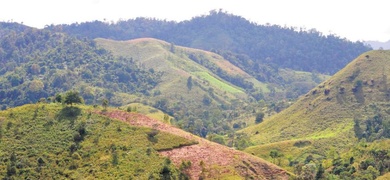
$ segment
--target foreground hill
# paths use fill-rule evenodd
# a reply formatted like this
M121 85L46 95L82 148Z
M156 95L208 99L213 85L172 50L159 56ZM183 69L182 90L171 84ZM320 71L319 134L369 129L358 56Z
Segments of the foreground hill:
M362 54L331 78L313 89L289 108L257 125L244 129L243 132L252 135L251 140L258 145L246 149L246 151L256 154L262 157L270 157L270 150L276 150L283 153L284 157L280 163L284 166L291 166L295 163L313 160L320 162L327 159L331 161L335 158L334 153L345 153L345 149L358 147L356 143L363 140L368 142L372 142L381 139L388 139L390 136L390 91L389 86L390 66L390 51L378 50L380 51L372 51ZM374 157L382 159L371 165L382 173L389 171L390 165L385 163L390 162L388 154L381 157ZM385 145L389 140L384 140L376 142L383 145L377 145L373 151L382 151L386 154L388 150ZM367 166L355 164L357 170L366 170ZM357 159L359 158L349 153L349 158L353 157ZM384 166L377 164L378 163L384 163ZM279 157L273 156L274 160ZM364 161L368 159L363 158Z
M302 28L287 27L283 27L276 25L261 25L253 23L239 16L234 15L221 11L213 11L208 15L195 17L188 21L176 22L153 19L139 18L112 23L97 21L65 25L50 26L46 28L82 37L97 38L106 38L118 40L125 40L139 38L152 37L183 46L201 49L209 51L211 50L226 51L242 55L248 55L254 64L274 64L280 68L288 68L296 70L314 72L319 72L323 74L333 74L345 66L352 59L362 53L371 49L360 42L352 42L334 35L330 35L326 36L314 29L307 30ZM245 67L252 69L257 66L249 63Z
M287 179L289 175L283 170L259 158L205 140L179 129L136 113L129 113L117 110L111 110L103 111L99 108L79 105L73 106L66 106L59 104L41 104L26 105L0 112L0 177L5 178L11 178L44 179L48 178L63 179L125 179L171 178L175 179L189 177L194 180L203 177L207 179L224 178L244 179L246 176L258 179L270 178Z
M183 137L191 142L197 142L197 144L175 148L164 149L159 151L161 155L169 157L178 167L189 161L192 164L184 170L190 175L191 179L198 179L199 177L208 178L236 178L241 179L242 177L260 179L270 179L268 178L282 179L287 178L288 173L274 165L248 154L228 148L228 147L209 141L182 130L139 114L129 113L121 111L110 111L102 114L109 117L121 120L135 126L140 126L151 127L160 131Z

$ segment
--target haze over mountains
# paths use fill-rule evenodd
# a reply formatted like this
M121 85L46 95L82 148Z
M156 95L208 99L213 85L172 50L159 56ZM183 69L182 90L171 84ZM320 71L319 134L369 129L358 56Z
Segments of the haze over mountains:
M343 179L354 178L372 179L389 172L390 160L388 153L390 92L388 88L390 52L383 50L374 51L362 42L354 42L331 35L326 36L315 30L296 29L287 27L254 24L241 17L213 10L210 14L179 23L154 19L136 18L112 24L98 21L76 24L49 26L43 29L37 29L14 23L0 23L0 106L0 142L2 146L17 141L27 148L12 154L13 149L0 149L3 169L0 174L9 177L19 174L25 177L40 177L41 168L56 163L56 168L43 172L68 178L75 172L74 177L103 177L105 172L115 172L112 177L135 175L144 178L156 177L227 178L295 178L312 179L339 178ZM38 125L37 130L49 129L51 134L56 129L67 129L63 138L67 138L66 144L46 154L40 154L28 149L27 144L41 148L49 144L32 141L23 133L28 128L25 124ZM64 98L70 90L78 92L89 106L66 106ZM149 168L126 156L130 151L139 153L145 159L158 162ZM130 131L140 139L127 145L118 139L122 133ZM284 170L245 153L229 150L226 146L241 150L263 158L288 170ZM96 143L96 137L107 138L109 133L117 144ZM218 152L222 156L231 157L228 162L207 157ZM138 167L125 171L131 164L124 163L126 158ZM191 159L189 155L182 155L191 152L197 154L200 159ZM96 124L107 127L97 132ZM205 138L225 146L217 145L200 138ZM91 161L90 165L81 163L81 159ZM55 159L53 153L61 154L61 159ZM39 136L45 132L36 131L34 135ZM175 138L177 144L166 143ZM99 152L91 151L92 146L98 148ZM107 108L107 103L119 109ZM136 112L141 112L153 118L148 118ZM142 138L147 139L148 143L140 143ZM171 160L164 160L160 155L167 156ZM182 129L200 137L193 137ZM64 163L68 169L59 168Z
M390 49L390 40L386 42L372 41L368 41L365 43L369 44L373 49L379 50L377 49L382 49L386 50Z

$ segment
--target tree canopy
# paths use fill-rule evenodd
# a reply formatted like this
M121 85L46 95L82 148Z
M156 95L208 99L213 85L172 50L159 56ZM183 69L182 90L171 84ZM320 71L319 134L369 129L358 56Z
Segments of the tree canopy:
M64 103L72 106L74 104L82 103L84 102L83 98L79 95L79 92L75 91L68 91L65 96Z
M364 52L373 49L360 42L353 42L333 34L325 35L314 29L309 29L266 24L262 25L251 22L242 17L226 13L221 10L218 11L214 10L208 15L195 17L188 21L179 22L160 20L149 18L140 18L125 20L110 24L99 21L88 22L77 24L50 26L46 28L67 33L77 36L95 38L99 37L120 40L125 40L146 37L152 37L166 41L176 45L198 48L206 50L213 50L226 51L249 56L253 63L244 65L249 68L261 64L275 65L279 67L305 71L333 74L342 68L357 56Z

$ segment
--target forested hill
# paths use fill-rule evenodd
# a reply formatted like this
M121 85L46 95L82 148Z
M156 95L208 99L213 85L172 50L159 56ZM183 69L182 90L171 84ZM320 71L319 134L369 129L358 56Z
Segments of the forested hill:
M0 37L4 37L7 34L12 31L18 32L22 32L26 30L26 29L30 29L32 28L18 23L12 22L0 22Z
M238 54L244 54L250 57L254 63L271 64L284 68L329 74L333 74L342 68L358 55L372 49L361 42L352 42L344 38L341 38L336 35L324 35L314 29L298 29L291 27L283 27L276 25L260 25L249 21L241 17L220 11L211 11L209 15L195 17L188 21L177 22L153 19L141 18L120 21L116 23L107 23L99 21L72 24L68 25L49 26L46 28L73 34L82 37L98 38L96 37L108 38L118 40L125 40L143 37L152 37L183 46L192 47L207 50L229 51ZM248 64L249 68L254 65Z
M26 28L23 32L18 30L13 30L15 26L8 28L2 28L1 32L9 31L0 37L0 103L1 109L38 101L40 98L52 96L58 93L72 89L80 91L81 95L85 98L86 102L91 104L103 97L107 98L112 97L115 92L130 93L147 93L152 88L157 85L161 76L158 72L148 71L139 69L131 58L114 57L110 52L96 46L94 41L89 40L85 38L79 39L67 35L63 33L54 33L50 31L31 28Z

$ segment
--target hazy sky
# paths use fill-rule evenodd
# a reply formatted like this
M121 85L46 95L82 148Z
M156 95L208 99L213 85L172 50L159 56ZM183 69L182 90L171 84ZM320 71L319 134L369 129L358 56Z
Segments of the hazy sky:
M369 40L390 41L390 25L389 21L390 13L388 3L384 0L273 0L136 0L138 1L130 0L0 0L0 21L5 21L22 22L26 25L41 28L46 25L55 24L66 24L76 22L82 22L96 20L105 20L117 22L120 18L124 20L139 17L154 17L158 19L174 20L177 21L188 20L195 16L207 15L210 10L217 9L221 9L235 15L241 16L251 21L261 24L266 23L299 27L304 27L307 29L315 28L324 34L332 33L344 38L354 41L361 40L365 41Z

